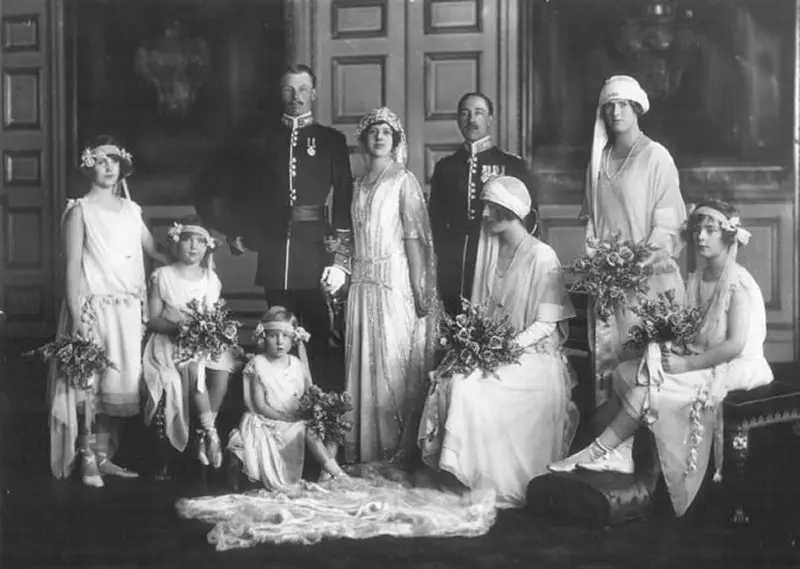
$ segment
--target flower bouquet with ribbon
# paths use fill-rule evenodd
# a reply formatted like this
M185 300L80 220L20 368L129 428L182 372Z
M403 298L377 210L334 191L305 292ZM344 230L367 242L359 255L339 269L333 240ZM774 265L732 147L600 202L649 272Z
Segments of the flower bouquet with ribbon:
M508 317L498 319L489 315L487 303L474 304L462 298L462 312L454 318L444 313L440 325L440 333L439 344L446 352L435 373L444 378L459 374L468 375L478 368L486 375L495 373L502 366L519 362L524 350L516 341L517 331L511 324Z
M675 291L671 289L657 294L655 299L643 298L635 305L629 307L632 312L641 318L641 322L631 327L628 340L625 345L643 355L649 344L656 344L665 350L678 350L680 354L686 352L689 345L694 341L699 330L702 314L699 308L691 307L677 301L675 297Z
M226 351L231 350L235 351L238 346L238 334L241 322L234 320L226 306L225 301L221 299L209 307L194 298L188 304L184 311L186 318L179 325L176 339L179 353L177 360L183 362L195 360L217 361Z
M80 336L74 338L66 337L61 337L38 348L24 353L23 356L38 356L56 366L57 377L71 387L84 392L84 414L87 430L91 430L93 419L92 412L93 392L97 375L109 369L118 369L114 363L109 359L105 350L91 339Z
M701 309L684 305L676 300L674 289L659 293L655 299L643 298L629 309L640 318L641 322L631 327L626 347L643 354L638 375L640 385L647 385L649 389L644 410L644 420L649 424L657 419L657 411L654 407L655 390L659 389L663 379L662 357L671 352L683 354L690 351L690 346L697 336L702 319Z
M352 429L354 423L346 418L347 414L352 411L353 407L349 393L324 392L318 385L311 385L301 396L298 411L305 421L307 426L321 439L326 446L330 447L343 444L345 439L345 433Z
M584 255L563 268L567 273L577 275L577 279L568 285L568 291L587 294L594 300L596 314L605 321L631 296L645 295L649 289L648 279L653 273L652 268L643 264L659 247L655 245L627 240L621 240L619 232L613 232L608 240L601 241L593 238L587 239L587 245L591 252Z

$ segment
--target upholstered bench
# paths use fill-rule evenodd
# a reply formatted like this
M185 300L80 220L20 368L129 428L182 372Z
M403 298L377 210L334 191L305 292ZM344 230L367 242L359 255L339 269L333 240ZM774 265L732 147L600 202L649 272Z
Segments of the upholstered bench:
M651 432L641 428L636 435L633 450L635 467L633 475L610 472L602 473L578 470L568 473L549 473L530 480L527 491L527 509L534 515L560 521L598 527L604 527L631 520L647 517L652 511L657 499L661 471L654 439Z
M732 521L738 524L747 523L749 519L745 511L744 502L748 486L746 482L745 470L750 448L749 430L785 423L797 423L800 427L800 383L788 383L784 381L776 381L768 385L748 391L732 391L723 402L723 412L725 433L726 453L733 461L733 468L725 468L723 482L730 491L734 502Z

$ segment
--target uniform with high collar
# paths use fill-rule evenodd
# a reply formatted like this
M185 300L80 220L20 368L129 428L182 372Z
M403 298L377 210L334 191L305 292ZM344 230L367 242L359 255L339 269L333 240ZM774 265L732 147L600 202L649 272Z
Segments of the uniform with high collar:
M312 336L309 346L309 357L316 380L325 370L317 364L328 359L318 354L327 346L329 334L328 309L319 281L325 267L334 263L349 274L349 257L345 254L332 254L326 251L325 238L335 231L341 242L349 242L351 233L350 207L352 194L352 179L346 138L341 132L315 122L310 112L297 117L284 115L280 124L229 145L215 156L200 179L196 204L198 214L215 228L230 237L241 236L249 249L259 252L255 284L263 286L268 305L281 304L295 313Z
M429 207L435 247L438 260L438 286L446 311L450 314L460 313L460 296L471 298L472 287L483 208L480 198L484 183L494 177L503 175L516 177L524 182L530 194L533 205L531 218L536 217L536 203L534 187L525 162L519 157L501 150L494 145L489 136L472 143L467 142L454 153L442 159L436 164L431 181L431 191Z

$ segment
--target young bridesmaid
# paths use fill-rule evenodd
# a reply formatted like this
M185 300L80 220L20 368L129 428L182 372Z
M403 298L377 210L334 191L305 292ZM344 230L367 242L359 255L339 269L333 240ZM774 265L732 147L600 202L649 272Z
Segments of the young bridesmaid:
M144 419L148 427L156 417L160 446L166 439L173 448L181 452L186 448L189 437L189 398L202 426L196 434L197 456L201 463L219 468L222 462L222 448L216 428L216 418L227 390L230 373L235 365L233 355L227 352L216 361L209 360L182 362L176 361L177 347L174 338L190 301L197 300L209 308L220 299L222 285L213 267L214 239L196 216L190 216L173 225L169 232L169 238L173 245L176 260L173 264L157 269L151 277L148 329L153 333L146 344L143 364L146 393ZM158 479L167 479L167 452L161 452L161 462L156 473Z
M89 177L89 190L82 198L68 201L62 220L65 266L65 295L58 328L59 334L81 335L92 339L103 347L117 369L108 369L94 380L93 429L77 416L83 409L84 393L60 382L53 367L47 383L50 404L51 470L56 477L66 478L72 470L78 441L83 483L89 486L103 487L103 476L137 477L135 473L111 462L112 449L116 447L115 424L117 418L136 415L139 411L139 385L141 366L144 305L146 294L143 253L162 265L171 260L159 251L142 217L141 207L130 199L125 180L132 171L132 157L112 136L102 135L93 140L82 152L80 168Z
M305 424L298 413L299 401L306 389L313 384L307 363L303 362L304 347L302 342L307 341L307 334L297 324L297 319L285 307L273 306L265 313L255 331L261 353L250 360L243 372L243 390L246 409L239 427L231 432L228 447L234 457L232 469L241 464L241 471L254 481L260 480L267 489L276 489L299 482L303 469L306 443L314 457L323 468L323 477L338 477L345 474L334 457L329 455L322 441ZM297 341L301 359L289 352Z

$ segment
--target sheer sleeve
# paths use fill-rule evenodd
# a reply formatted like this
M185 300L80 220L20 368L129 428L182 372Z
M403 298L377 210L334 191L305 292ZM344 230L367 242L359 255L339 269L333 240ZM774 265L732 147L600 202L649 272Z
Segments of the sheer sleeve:
M425 258L424 277L425 289L424 293L430 300L438 297L436 281L437 277L437 263L434 248L430 221L423 192L417 179L410 171L406 170L401 182L399 197L399 205L400 219L403 230L403 238L407 240L419 240L424 250Z
M421 239L427 243L431 243L431 236L430 221L425 203L424 195L416 178L411 172L407 171L401 183L400 194L400 215L405 239Z
M680 229L686 218L686 208L680 191L678 171L668 151L659 145L658 149L653 156L651 181L654 194L654 203L651 223L652 227L648 242L663 248L666 254L674 258L679 255L683 245L680 235Z

